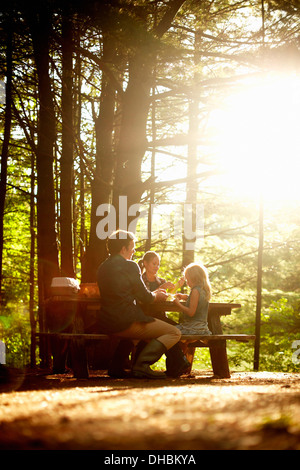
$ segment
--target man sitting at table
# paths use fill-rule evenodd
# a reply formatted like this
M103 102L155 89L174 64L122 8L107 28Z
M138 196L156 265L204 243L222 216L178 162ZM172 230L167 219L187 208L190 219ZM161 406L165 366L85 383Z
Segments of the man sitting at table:
M142 281L140 269L136 263L131 259L135 250L135 236L130 232L118 230L108 238L107 245L109 256L98 268L97 279L101 297L101 312L99 321L101 330L107 334L113 334L121 338L126 338L149 341L137 358L132 370L133 377L160 378L166 377L164 373L151 370L150 365L158 361L162 355L180 340L181 332L174 326L145 314L139 303L148 304L153 302L166 300L167 296L166 291L160 290L151 293Z

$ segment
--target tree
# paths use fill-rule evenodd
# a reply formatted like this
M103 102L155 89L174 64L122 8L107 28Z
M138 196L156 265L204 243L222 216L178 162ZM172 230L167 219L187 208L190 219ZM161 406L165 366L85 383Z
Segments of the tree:
M6 19L6 24L4 23L3 27L6 27L6 77L5 100L4 134L1 156L1 168L0 191L0 300L2 295L2 273L3 259L4 221L4 215L6 195L7 178L8 156L9 144L11 135L12 109L12 79L13 67L12 63L13 45L13 24L11 12L9 12Z
M44 4L38 3L37 7L35 11L29 11L27 17L31 34L38 80L39 114L38 140L36 154L37 184L38 189L37 196L37 232L39 275L39 290L40 306L42 307L44 299L50 297L50 289L52 278L58 275L59 271L58 266L58 254L55 224L56 224L53 171L54 153L54 148L56 136L56 129L53 93L49 71L50 65L50 42L51 20L52 16L50 6L50 2L44 2Z
M147 147L146 128L149 109L149 100L152 81L152 75L158 51L159 41L171 26L172 22L181 6L185 3L184 0L175 0L169 2L164 12L161 13L160 20L156 26L152 28L153 40L151 36L145 35L144 41L139 37L137 38L142 42L135 45L135 49L129 60L129 78L126 90L124 94L122 105L122 117L119 142L117 147L116 166L116 173L114 185L114 205L118 208L118 199L119 195L127 195L129 205L139 202L144 191L145 187L142 182L141 177L141 164ZM146 22L150 20L146 14L142 20L146 28Z
M101 204L108 204L112 193L113 173L115 166L115 160L113 152L113 135L115 114L116 96L116 92L114 87L104 72L102 75L100 104L99 109L99 113L95 118L96 148L96 153L95 157L96 161L94 176L92 183L92 194L91 219L89 240L83 272L83 279L87 282L91 282L95 281L96 270L99 265L107 256L106 247L106 240L99 239L96 232L97 222L96 216L97 207ZM103 39L103 62L111 64L115 58L116 51L114 38L110 35L104 34Z
M75 277L73 255L73 227L72 223L73 217L72 205L73 185L73 145L74 137L73 114L73 14L71 6L71 2L65 2L62 11L62 95L61 99L62 115L62 142L61 165L60 192L60 216L61 238L61 272L68 277Z

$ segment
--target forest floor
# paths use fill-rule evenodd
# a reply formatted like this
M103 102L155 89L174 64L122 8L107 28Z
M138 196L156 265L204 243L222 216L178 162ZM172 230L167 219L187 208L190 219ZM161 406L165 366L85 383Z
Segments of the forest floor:
M13 374L11 384L0 387L0 450L20 449L47 450L168 450L269 449L300 450L300 373L233 372L230 379L215 379L210 372L195 370L192 375L176 379L143 380L139 379L112 379L100 371L91 371L89 379L74 379L71 374L54 375L42 373Z

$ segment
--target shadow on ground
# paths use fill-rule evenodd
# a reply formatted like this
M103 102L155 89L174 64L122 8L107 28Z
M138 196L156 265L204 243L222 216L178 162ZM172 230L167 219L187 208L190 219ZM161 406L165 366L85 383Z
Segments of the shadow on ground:
M102 371L91 371L90 379L74 379L71 374L53 375L46 371L42 373L10 371L10 380L3 383L0 398L0 449L131 450L271 449L300 449L300 374L270 373L232 373L231 379L216 379L208 371L194 371L194 375L177 379L155 380L129 379L111 379Z

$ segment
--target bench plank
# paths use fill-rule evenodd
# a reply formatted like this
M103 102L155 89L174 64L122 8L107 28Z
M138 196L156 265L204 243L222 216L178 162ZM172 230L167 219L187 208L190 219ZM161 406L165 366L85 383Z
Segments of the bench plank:
M186 342L203 341L209 342L211 341L230 340L234 340L242 342L247 342L255 339L255 335L237 334L219 334L215 335L182 335L181 340ZM101 334L79 333L59 333L41 332L36 334L36 336L44 336L55 337L63 339L75 339L98 340L109 340L113 335Z
M203 341L203 340L207 341L230 340L234 340L242 342L248 342L249 340L253 340L255 339L255 335L238 334L217 334L215 335L182 335L181 340L190 342L197 341Z

